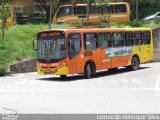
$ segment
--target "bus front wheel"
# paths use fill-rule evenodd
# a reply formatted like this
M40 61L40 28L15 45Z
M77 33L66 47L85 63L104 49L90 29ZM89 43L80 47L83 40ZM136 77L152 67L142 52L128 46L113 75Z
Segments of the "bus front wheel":
M131 66L127 67L131 70L134 71L139 69L140 65L140 61L138 57L133 57L131 62Z
M92 68L90 63L87 63L85 66L84 73L84 77L87 79L91 78L92 74Z

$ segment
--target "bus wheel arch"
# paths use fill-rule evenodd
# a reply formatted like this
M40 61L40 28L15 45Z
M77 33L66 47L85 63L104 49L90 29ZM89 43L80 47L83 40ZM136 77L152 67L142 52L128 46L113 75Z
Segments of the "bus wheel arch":
M94 61L90 60L88 61L87 61L84 67L84 77L88 79L95 75L96 75L96 65Z
M135 54L133 55L131 60L135 57L137 57L139 61L139 63L141 63L140 58L137 54Z
M129 68L127 69L134 71L138 69L139 69L140 65L140 59L138 55L136 53L134 56L133 54L131 61L131 65L126 67Z

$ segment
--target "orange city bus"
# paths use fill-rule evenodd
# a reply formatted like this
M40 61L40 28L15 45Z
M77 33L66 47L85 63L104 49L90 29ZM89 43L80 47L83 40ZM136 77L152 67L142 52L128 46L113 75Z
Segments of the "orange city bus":
M114 2L116 3L102 4L94 4L90 5L89 14L89 18L90 22L129 22L130 20L130 7L128 3L126 2ZM52 21L54 23L52 24L66 23L70 23L85 22L87 21L87 4L69 4L67 5L61 5L57 10Z
M118 69L118 67L124 66L131 70L137 70L141 64L153 60L153 45L152 32L151 28L99 28L87 27L79 29L78 28L58 29L53 29L42 31L37 34L37 47L33 45L35 50L37 50L38 57L37 60L37 69L39 74L50 74L59 75L63 78L70 74L84 74L85 78L90 78L96 74L96 71L103 70L107 69L112 71ZM35 41L32 42L35 43Z

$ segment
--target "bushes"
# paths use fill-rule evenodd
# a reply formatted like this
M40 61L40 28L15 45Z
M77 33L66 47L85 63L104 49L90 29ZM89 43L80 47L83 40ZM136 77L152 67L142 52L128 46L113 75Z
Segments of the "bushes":
M5 75L7 70L6 65L2 64L4 65L0 65L0 76L1 76Z
M39 31L47 28L47 25L34 25L28 24L30 25L25 25L21 26L19 25L11 27L5 29L5 35L4 44L2 45L1 31L0 34L0 76L5 75L8 68L7 67L8 65L14 62L19 61L25 58L32 58L36 56L36 54L32 48L32 39L36 37L36 33Z
M5 74L7 70L7 64L9 61L9 59L8 59L10 55L11 51L9 50L11 49L5 46L6 47L2 47L2 43L0 46L0 76L6 75Z

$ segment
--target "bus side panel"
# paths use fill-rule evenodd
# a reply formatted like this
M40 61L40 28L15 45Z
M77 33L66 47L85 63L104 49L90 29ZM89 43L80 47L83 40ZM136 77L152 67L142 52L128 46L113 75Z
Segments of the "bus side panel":
M131 60L134 55L137 55L139 57L140 63L144 63L150 61L150 60L153 60L153 55L152 52L151 53L147 53L145 52L146 50L143 46L142 44L141 46L135 46L133 48L132 56L129 62L128 65L131 65ZM149 51L153 51L152 47L149 45L150 46L150 50ZM148 51L148 50L147 50Z
M114 68L123 66L127 66L127 65L131 58L131 56L124 56L122 57L112 58L112 67L110 68Z
M106 51L107 50L103 49L101 51L101 58L102 58L101 62L102 66L101 69L107 69L112 67L112 62L111 64L112 60L112 59L108 57L107 58Z
M130 60L131 60L133 49L133 47L117 47L113 48L110 48L106 49L106 57L111 59L111 67L109 68L114 68L123 66L127 66Z
M70 61L69 64L69 68L68 66L69 70L69 74L74 74L83 73L84 69L84 64L83 55L80 53L71 60L68 61Z
M83 68L85 68L85 64L88 62L91 62L95 64L96 70L101 70L101 65L102 67L101 62L101 55L100 53L99 55L100 51L99 49L90 51L88 50L84 52L84 64Z
M69 16L65 16L57 18L55 18L54 23L75 23L77 21L78 22L79 21L78 17L74 16L75 15L71 15Z
M115 14L110 14L108 19L108 14L105 15L107 16L106 18L107 22L109 19L109 22L129 22L130 20L130 18L128 14L126 13L120 13L122 14L117 13Z

